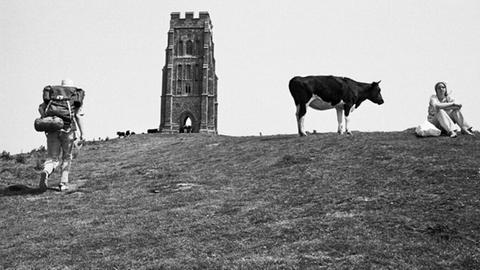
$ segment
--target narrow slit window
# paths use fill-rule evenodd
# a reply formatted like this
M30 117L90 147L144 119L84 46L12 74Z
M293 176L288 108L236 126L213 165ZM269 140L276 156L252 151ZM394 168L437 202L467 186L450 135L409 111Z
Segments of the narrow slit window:
M184 48L183 43L183 41L180 40L178 44L177 52L178 56L183 56L183 50L184 52L183 48L184 50L183 46Z
M189 40L186 43L186 54L189 55L193 55L193 42Z
M178 65L177 72L177 79L181 80L182 78L183 73L182 70L182 65Z
M191 79L191 65L187 65L186 67L185 76L186 74L186 79L189 80Z

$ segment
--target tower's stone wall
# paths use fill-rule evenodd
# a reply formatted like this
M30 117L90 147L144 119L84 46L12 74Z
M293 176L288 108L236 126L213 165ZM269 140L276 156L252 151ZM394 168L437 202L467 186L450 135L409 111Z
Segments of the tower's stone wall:
M163 78L161 102L161 111L160 132L169 133L177 133L184 127L186 119L190 118L192 122L192 132L198 132L217 133L217 77L215 71L214 46L212 35L212 25L208 12L200 12L198 17L195 17L193 12L186 12L183 18L177 11L171 14L165 64L163 71Z

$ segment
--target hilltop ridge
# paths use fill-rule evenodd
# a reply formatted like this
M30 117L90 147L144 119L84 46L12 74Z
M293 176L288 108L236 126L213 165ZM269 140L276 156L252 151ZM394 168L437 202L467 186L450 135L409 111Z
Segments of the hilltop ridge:
M20 164L13 160L1 161L0 186L1 217L0 228L2 268L55 267L84 268L189 269L200 268L259 269L298 269L320 267L339 269L352 268L415 268L472 269L480 265L480 198L480 136L417 138L411 130L397 132L355 132L353 136L341 136L334 133L319 133L304 137L288 135L237 137L201 134L181 134L177 135L147 134L86 144L79 152L72 168L71 180L78 188L65 194L52 190L40 194L8 189L12 185L21 184L33 189L37 185L36 159L41 159L41 154L33 154Z

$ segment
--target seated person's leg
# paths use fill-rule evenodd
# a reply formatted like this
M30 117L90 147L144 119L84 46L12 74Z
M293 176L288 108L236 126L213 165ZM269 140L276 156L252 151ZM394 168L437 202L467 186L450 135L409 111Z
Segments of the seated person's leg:
M453 121L445 110L440 109L435 116L435 118L438 122L442 130L446 131L450 136L452 136L456 135L454 129L454 123Z
M473 135L473 133L471 131L472 127L465 121L462 113L460 109L456 109L454 110L453 110L449 113L448 114L455 123L461 128L462 132L468 134Z

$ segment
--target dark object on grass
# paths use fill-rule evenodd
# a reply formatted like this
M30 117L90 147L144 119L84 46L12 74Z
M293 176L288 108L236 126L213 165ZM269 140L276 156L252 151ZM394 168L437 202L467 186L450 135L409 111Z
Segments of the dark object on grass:
M15 192L22 191L30 189L30 188L24 185L10 185L12 186L8 186L7 190Z
M4 189L0 189L0 196L12 196L31 195L40 194L44 192L42 191L37 188L32 188L24 185L18 184L14 184L16 185L11 185Z

